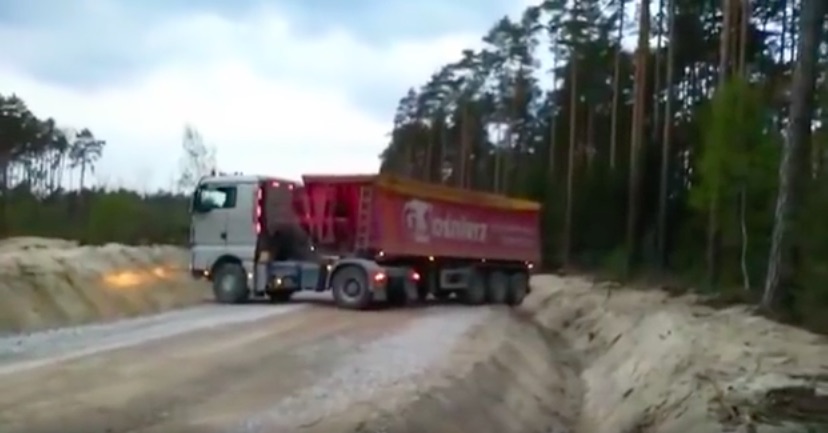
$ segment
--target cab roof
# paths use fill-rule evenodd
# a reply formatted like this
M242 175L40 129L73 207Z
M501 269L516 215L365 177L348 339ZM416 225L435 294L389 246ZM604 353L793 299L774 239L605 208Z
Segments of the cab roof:
M231 174L220 174L218 175L214 175L202 177L198 184L226 183L236 184L245 183L256 183L273 181L278 182L289 183L297 185L302 185L301 181L293 180L271 176L257 175Z

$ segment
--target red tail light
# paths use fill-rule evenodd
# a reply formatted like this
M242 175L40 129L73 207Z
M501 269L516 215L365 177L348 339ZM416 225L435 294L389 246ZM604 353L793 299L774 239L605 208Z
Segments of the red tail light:
M263 187L259 186L256 191L255 198L255 203L253 217L253 222L254 228L256 235L261 234L261 224L263 200Z

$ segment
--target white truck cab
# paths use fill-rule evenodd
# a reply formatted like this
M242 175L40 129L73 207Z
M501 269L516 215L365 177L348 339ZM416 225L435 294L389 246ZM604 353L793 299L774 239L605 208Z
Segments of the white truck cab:
M222 302L241 302L248 296L253 283L261 211L258 207L261 189L267 185L295 185L295 182L270 177L250 175L215 175L202 178L193 193L190 209L191 218L189 239L191 272L194 277L212 280L220 277L227 281L217 282L226 285L225 290L216 290L216 297ZM237 285L244 284L243 288Z

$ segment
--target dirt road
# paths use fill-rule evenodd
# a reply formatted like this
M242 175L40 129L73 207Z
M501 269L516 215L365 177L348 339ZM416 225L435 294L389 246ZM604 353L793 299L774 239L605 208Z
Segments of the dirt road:
M461 334L485 318L489 310L464 308L460 306L368 312L346 312L324 304L293 304L284 306L254 305L235 307L211 305L111 324L82 327L26 336L0 337L0 424L4 433L185 432L297 432L324 423L326 428L335 428L337 415L412 378L449 351Z

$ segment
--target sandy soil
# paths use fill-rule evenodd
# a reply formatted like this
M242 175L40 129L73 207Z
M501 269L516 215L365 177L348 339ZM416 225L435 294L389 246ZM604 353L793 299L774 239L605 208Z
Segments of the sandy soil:
M0 318L0 334L32 331L137 316L200 303L208 297L209 289L206 285L192 280L187 273L188 255L184 249L168 246L131 247L113 244L102 246L79 246L74 242L56 239L30 238L12 238L0 241Z
M828 431L828 342L825 338L755 316L745 306L716 310L698 305L697 299L689 296L676 298L662 292L630 290L612 284L594 283L586 278L537 277L534 283L538 290L524 309L547 333L560 336L579 361L583 396L580 421L575 431L595 433L630 432L694 433L727 431L806 432L804 425L810 424L814 431Z

